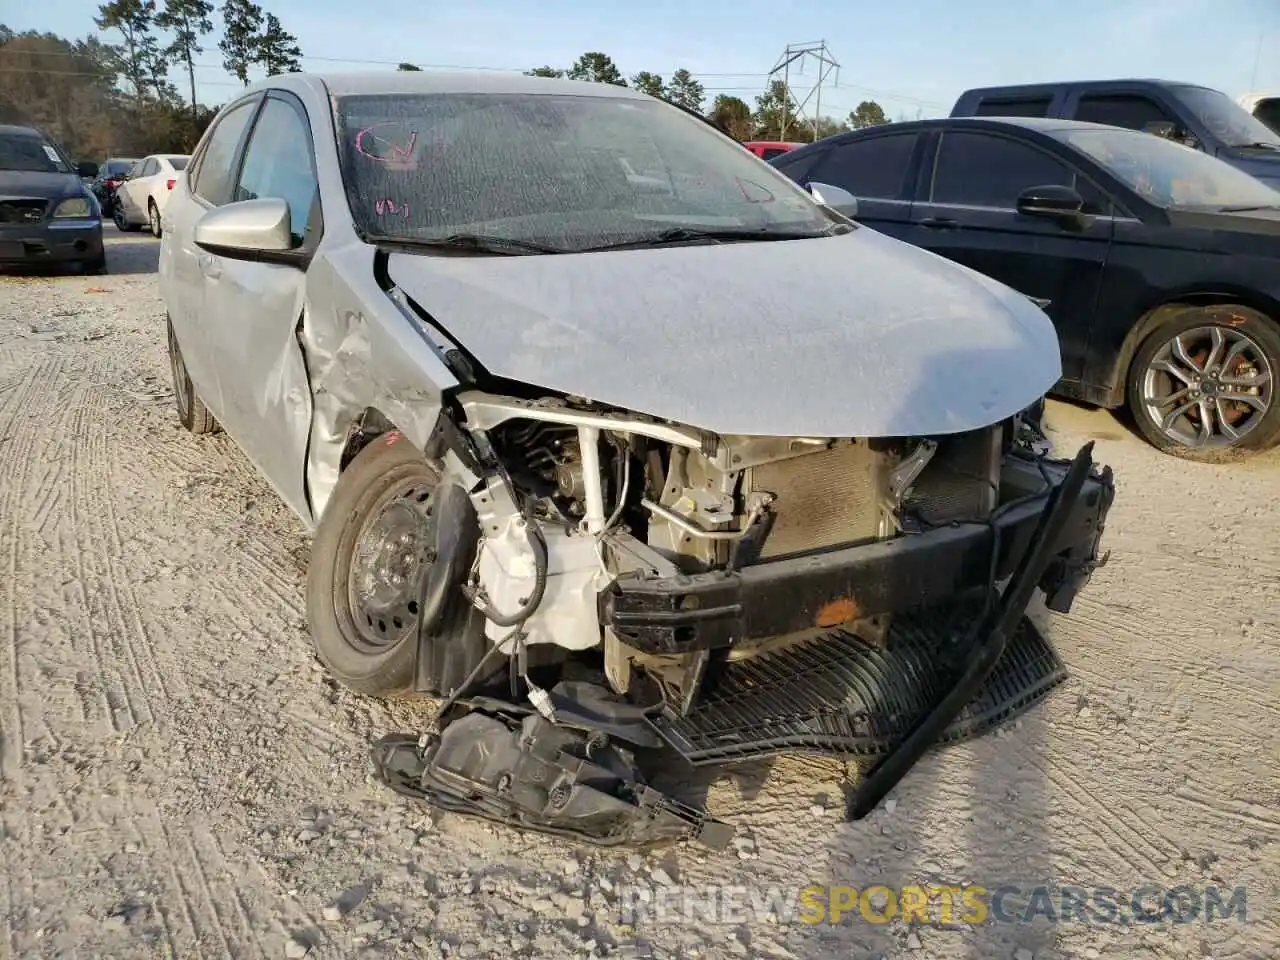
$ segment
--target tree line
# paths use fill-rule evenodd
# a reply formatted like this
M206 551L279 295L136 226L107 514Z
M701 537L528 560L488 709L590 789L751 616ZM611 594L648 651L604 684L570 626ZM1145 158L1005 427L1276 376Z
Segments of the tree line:
M45 31L16 32L0 23L0 122L39 126L78 159L101 159L109 155L134 156L164 152L189 153L219 108L198 103L194 71L214 26L215 4L209 0L111 0L100 5L94 18L97 34L73 41ZM217 45L225 69L247 86L251 71L260 70L268 75L300 71L301 48L277 17L250 0L224 0L218 11L223 36ZM175 76L185 89L180 93Z
M642 71L632 76L629 83L613 59L603 52L586 52L568 69L543 65L524 72L529 76L572 79L627 86L704 115L721 130L739 141L762 140L788 140L794 142L809 142L849 130L889 123L883 109L876 101L864 100L841 121L825 115L814 119L800 117L798 104L783 80L772 80L755 100L754 110L740 97L718 94L708 107L705 102L705 88L687 69L677 69L668 80L654 72ZM401 64L400 69L417 69L410 64Z
M224 68L246 86L255 71L271 75L299 70L303 52L277 16L251 0L224 0L218 8L211 0L110 0L97 7L96 33L75 41L47 32L16 32L0 23L0 123L34 125L46 131L78 159L190 152L219 107L199 103L194 75L218 16L221 37L216 44ZM669 77L643 70L627 79L609 54L587 51L569 68L542 66L526 71L530 75L573 79L628 86L701 114L734 139L810 141L843 131L889 122L876 101L863 101L841 121L826 115L815 121L801 117L797 102L780 79L769 82L752 107L741 98L721 93L708 102L705 87L686 69L677 69ZM421 69L405 60L398 70Z

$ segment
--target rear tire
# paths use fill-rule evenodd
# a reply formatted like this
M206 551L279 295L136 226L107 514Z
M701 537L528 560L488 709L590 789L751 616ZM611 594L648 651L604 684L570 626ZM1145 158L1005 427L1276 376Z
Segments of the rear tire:
M1146 441L1165 453L1191 460L1215 462L1256 453L1273 447L1280 439L1280 402L1276 381L1280 373L1280 328L1267 316L1242 305L1217 305L1205 307L1188 307L1177 311L1145 339L1135 354L1127 380L1127 402L1137 428Z
M162 237L163 230L161 225L160 216L154 200L148 200L148 219L150 230L153 236L158 239Z
M169 353L176 412L182 425L193 434L201 435L214 432L219 429L218 423L201 400L188 374L171 320L167 320L168 349Z
M140 227L128 221L127 217L124 212L122 206L117 203L113 213L113 221L120 232L134 232L139 231Z

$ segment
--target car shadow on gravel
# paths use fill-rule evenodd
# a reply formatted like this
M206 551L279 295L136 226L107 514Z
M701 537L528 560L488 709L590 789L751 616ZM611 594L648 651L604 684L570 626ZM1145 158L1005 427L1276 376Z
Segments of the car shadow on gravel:
M898 956L904 950L937 957L987 959L1027 950L1037 957L1052 955L1054 930L986 912L980 920L957 888L984 887L986 898L1002 886L1018 886L1022 891L1053 884L1052 838L1046 832L1052 792L1049 774L1038 759L1050 734L1042 715L1043 701L1001 731L990 732L974 741L930 750L867 818L835 824L814 805L803 828L812 838L811 851L788 879L797 889L807 886L839 887L854 901L834 924L829 911L815 923L802 921L787 928L784 943L801 960L843 956ZM940 357L915 371L915 381L902 392L902 421L915 419L908 411L943 402L947 395L991 396L983 371L1020 368L1027 362L1024 352L991 347ZM914 887L933 894L927 902L927 922L903 922L903 889ZM1052 625L1032 605L1032 616L1052 645ZM847 765L851 775L867 772L870 761ZM1010 896L1006 910L1017 913L1017 899ZM938 887L953 887L953 894L934 894ZM1074 456L1075 449L1061 449L1056 456ZM942 900L955 905L943 910Z
M145 275L157 273L160 242L150 235L122 234L115 230L104 230L108 271L109 275Z

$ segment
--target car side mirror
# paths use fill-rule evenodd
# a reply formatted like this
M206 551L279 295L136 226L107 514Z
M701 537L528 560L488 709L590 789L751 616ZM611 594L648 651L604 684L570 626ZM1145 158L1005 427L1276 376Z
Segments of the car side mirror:
M858 201L854 195L840 187L820 182L810 182L807 187L814 200L820 204L841 214L851 219L856 218L858 209Z
M277 197L234 202L207 210L194 225L193 240L197 246L210 252L238 259L255 259L255 255L286 252L293 249L290 214L287 202Z
M77 163L77 173L81 178L92 179L97 177L99 170L99 166L95 163L88 161Z
M1018 198L1016 208L1020 215L1056 219L1076 220L1082 213L1084 205L1083 197L1073 187L1052 184L1028 188Z

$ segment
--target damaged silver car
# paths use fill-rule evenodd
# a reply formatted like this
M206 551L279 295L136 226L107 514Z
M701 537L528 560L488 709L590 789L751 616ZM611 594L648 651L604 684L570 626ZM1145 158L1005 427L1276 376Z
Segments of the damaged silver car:
M692 835L718 846L729 828L646 785L641 759L664 749L694 764L719 764L803 751L874 760L849 802L852 817L864 816L931 745L982 733L1036 701L1064 677L1064 666L1024 614L1036 591L1063 613L1095 567L1114 483L1085 447L1071 461L1050 458L1038 419L1043 396L1061 375L1058 342L1048 318L1024 296L976 273L852 223L825 188L814 198L695 115L622 87L498 74L391 73L272 76L221 109L165 209L160 267L178 417L196 434L224 428L314 535L307 589L308 624L319 658L342 684L367 695L427 694L441 701L426 729L384 739L373 750L378 774L396 790L455 811L613 845Z

